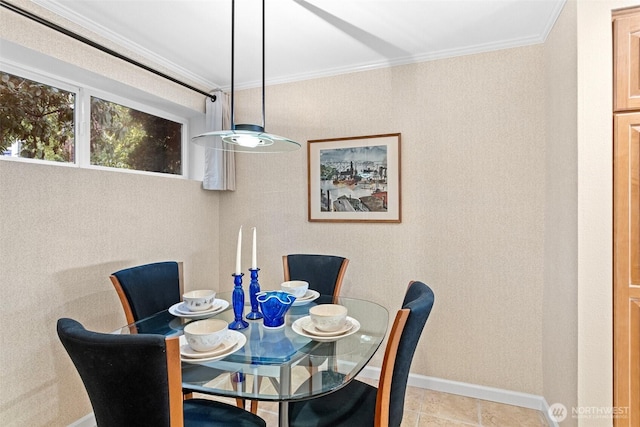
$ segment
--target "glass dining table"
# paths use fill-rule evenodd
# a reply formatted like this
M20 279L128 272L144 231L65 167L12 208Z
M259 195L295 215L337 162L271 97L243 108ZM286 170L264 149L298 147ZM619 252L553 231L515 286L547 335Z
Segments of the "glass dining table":
M387 332L388 310L376 303L366 300L341 297L320 296L312 301L298 301L287 311L284 327L277 329L265 328L262 319L248 321L248 327L236 331L228 330L229 350L210 357L199 358L189 349L183 334L183 329L187 323L198 320L195 315L181 315L176 306L124 327L114 332L123 334L140 333L161 334L167 336L180 335L181 349L183 390L237 399L278 402L278 422L280 427L288 427L288 402L313 398L335 391L347 384L366 366L380 346ZM316 335L309 327L309 308L315 305L332 302L347 307L350 328L337 336ZM220 304L221 310L210 315L231 323L234 319L231 291L216 295L216 304ZM250 312L249 295L245 292L245 316ZM320 371L333 371L335 375L313 375Z

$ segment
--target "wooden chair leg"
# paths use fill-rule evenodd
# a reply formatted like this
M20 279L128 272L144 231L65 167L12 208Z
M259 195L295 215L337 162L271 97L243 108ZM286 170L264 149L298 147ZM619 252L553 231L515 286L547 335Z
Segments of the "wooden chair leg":
M245 379L243 374L239 372L235 373L230 373L230 379L231 385L234 391L238 392L238 384L241 383L243 388ZM240 408L245 409L246 400L242 398L236 398L236 406Z
M250 412L254 414L257 414L258 408L258 401L256 400L250 400ZM257 376L256 381L255 387L257 387L257 390L260 390L262 382L263 377L261 376Z
M190 393L184 393L183 398L185 400L192 399L193 397L193 393L189 392Z
M238 390L238 384L243 384L240 386L245 387L245 376L241 373L230 373L230 380L233 390L236 391ZM257 414L258 406L258 400L250 400L250 410L253 414ZM240 398L236 398L236 406L243 409L246 409L246 399ZM262 377L257 377L257 385L258 389L261 387Z

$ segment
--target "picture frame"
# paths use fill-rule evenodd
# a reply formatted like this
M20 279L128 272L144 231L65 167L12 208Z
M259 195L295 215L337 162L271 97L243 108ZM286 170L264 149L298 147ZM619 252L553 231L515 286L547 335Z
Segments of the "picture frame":
M313 222L370 222L401 223L401 217L401 133L396 133L317 140L308 140L308 221Z

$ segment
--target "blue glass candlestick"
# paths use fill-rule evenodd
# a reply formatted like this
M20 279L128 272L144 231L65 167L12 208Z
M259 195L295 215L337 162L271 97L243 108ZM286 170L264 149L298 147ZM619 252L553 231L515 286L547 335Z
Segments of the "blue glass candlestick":
M258 302L256 298L256 294L260 292L260 286L258 280L258 274L259 268L254 269L248 269L251 273L251 280L249 288L250 294L251 312L246 315L246 318L250 320L254 320L263 318L263 316L258 309Z
M243 273L238 274L233 274L234 280L234 289L232 295L232 302L235 319L230 323L228 327L229 329L238 330L248 327L248 322L243 320L244 304L244 292L242 288L242 281Z

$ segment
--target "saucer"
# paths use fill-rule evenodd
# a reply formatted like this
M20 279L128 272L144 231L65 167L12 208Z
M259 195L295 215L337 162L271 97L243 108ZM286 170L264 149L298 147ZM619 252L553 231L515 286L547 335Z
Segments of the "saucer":
M340 329L333 331L322 331L317 329L309 317L309 321L301 322L300 327L307 333L315 336L324 337L330 337L335 336L342 335L349 331L353 326L353 324L348 318Z
M343 334L328 336L320 336L309 333L304 329L303 325L310 324L311 321L309 315L304 317L300 318L293 322L292 327L293 331L298 334L305 337L309 338L315 341L322 342L332 342L352 335L356 333L360 328L360 323L355 319L351 317L347 317L347 322L351 323L351 328L342 333Z
M188 308L184 303L177 305L175 309L178 313L185 314L209 314L216 311L220 308L220 300L215 299L211 307L207 309L198 311L193 311Z
M320 293L314 290L309 289L303 297L298 298L293 302L292 306L296 306L305 305L315 300L320 297Z
M215 355L203 357L191 357L191 354L198 353L199 356L202 352L196 352L189 348L186 339L183 335L179 337L180 350L181 354L181 361L194 364L198 364L220 360L234 353L242 348L246 343L247 339L245 335L240 332L233 330L229 330L221 346L211 351L214 352L222 348L222 352ZM235 344L227 346L225 343L229 341L235 341Z
M175 316L190 319L202 319L210 317L219 313L223 311L229 307L229 302L225 300L221 299L215 299L213 307L209 310L198 312L186 311L186 309L182 310L181 311L179 307L184 303L180 302L173 305L168 309L169 313Z
M219 355L224 353L230 350L238 342L238 338L235 334L227 333L223 338L222 341L218 346L211 350L203 352L193 350L188 344L181 345L180 349L180 353L182 357L188 358L192 358L199 359L207 357L211 357Z

